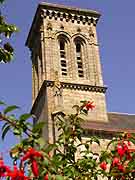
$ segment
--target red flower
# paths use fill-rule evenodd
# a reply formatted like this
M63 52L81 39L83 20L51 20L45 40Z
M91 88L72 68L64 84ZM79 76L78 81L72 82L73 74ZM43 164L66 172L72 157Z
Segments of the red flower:
M22 157L22 161L24 161L28 159L31 161L31 165L32 171L35 177L38 177L39 173L38 169L38 165L35 159L35 157L39 157L43 158L42 154L34 149L35 148L29 148L25 155Z
M127 159L130 160L133 158L131 156L129 152L127 155Z
M87 110L91 109L92 111L95 107L96 106L92 104L95 102L91 102L89 100L85 106Z
M106 170L107 169L107 165L105 161L100 164L100 168L103 168L101 169Z
M119 158L115 157L113 160L112 164L113 166L117 166L118 165L120 161Z
M14 167L13 171L8 172L7 175L9 177L11 177L11 180L31 180L29 178L24 175L24 171L23 170L19 170L15 164Z
M126 177L122 176L122 180L125 180L125 178Z
M25 155L22 157L22 161L24 161L28 159L32 159L36 157L43 157L41 153L37 151L33 148L29 148Z
M48 177L48 173L47 173L44 178L44 180L48 180L49 178Z
M38 169L38 165L35 159L33 159L31 163L32 163L31 168L32 166L32 171L35 177L38 177L39 173Z
M123 150L125 151L125 153L129 151L128 147L124 142L123 146Z
M127 133L127 138L131 138L132 137L130 133Z
M131 146L131 142L129 140L128 142L128 146Z
M118 169L122 172L126 171L125 170L125 167L124 169L123 165L119 164L118 167Z
M122 145L118 144L117 147L117 151L121 158L125 153L125 149L123 149Z
M2 158L0 158L0 177L2 177L6 176L6 175L10 170L10 168L8 166L4 165L4 162Z

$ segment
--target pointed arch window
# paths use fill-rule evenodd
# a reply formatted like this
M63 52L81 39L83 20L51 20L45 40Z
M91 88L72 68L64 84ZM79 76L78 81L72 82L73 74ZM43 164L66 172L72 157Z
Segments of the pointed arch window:
M67 44L65 39L64 38L60 38L59 40L59 44L60 56L61 72L63 76L67 76L67 62L66 57L67 59L66 55L67 57L66 50L66 46Z
M77 41L75 42L76 50L76 59L78 72L78 76L80 77L84 77L83 67L82 54L82 45L81 41Z

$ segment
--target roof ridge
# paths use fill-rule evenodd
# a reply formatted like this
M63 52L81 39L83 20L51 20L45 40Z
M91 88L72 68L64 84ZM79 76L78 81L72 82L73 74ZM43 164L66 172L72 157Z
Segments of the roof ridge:
M107 112L107 114L115 114L124 115L135 116L135 114L126 113L124 112L125 113L121 112Z
M53 3L47 2L43 1L45 2L40 2L39 5L44 6L45 5L55 7L63 8L66 9L64 8L77 11L79 11L92 12L100 15L102 14L98 11L94 9L94 10L90 8L83 8L69 5L66 5L62 3Z

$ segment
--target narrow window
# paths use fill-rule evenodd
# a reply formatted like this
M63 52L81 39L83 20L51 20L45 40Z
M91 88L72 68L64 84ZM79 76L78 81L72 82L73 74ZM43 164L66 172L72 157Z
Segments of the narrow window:
M76 56L78 71L78 76L80 77L84 77L83 68L82 59L81 48L81 44L82 43L78 42L76 44Z
M65 49L65 45L64 41L60 41L60 50L64 50Z
M66 55L65 47L66 43L62 38L59 42L60 50L60 57L61 69L62 75L67 76L67 68Z
M77 43L76 46L76 52L80 53L81 51L81 47L80 43Z

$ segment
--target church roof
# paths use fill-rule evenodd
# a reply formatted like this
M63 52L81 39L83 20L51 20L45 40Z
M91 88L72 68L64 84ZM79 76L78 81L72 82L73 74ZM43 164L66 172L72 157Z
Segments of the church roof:
M78 14L91 15L96 17L100 17L102 15L97 11L89 9L84 9L71 6L68 6L60 4L49 3L45 2L41 2L40 4L39 2L39 6L43 6L41 7L54 10L59 10L69 12L67 13L71 12L69 13L76 12Z
M110 113L109 111L108 116L108 122L104 123L106 122L89 121L85 121L83 124L83 128L90 130L100 131L116 133L119 132L126 132L135 133L135 115L126 114L118 113Z

